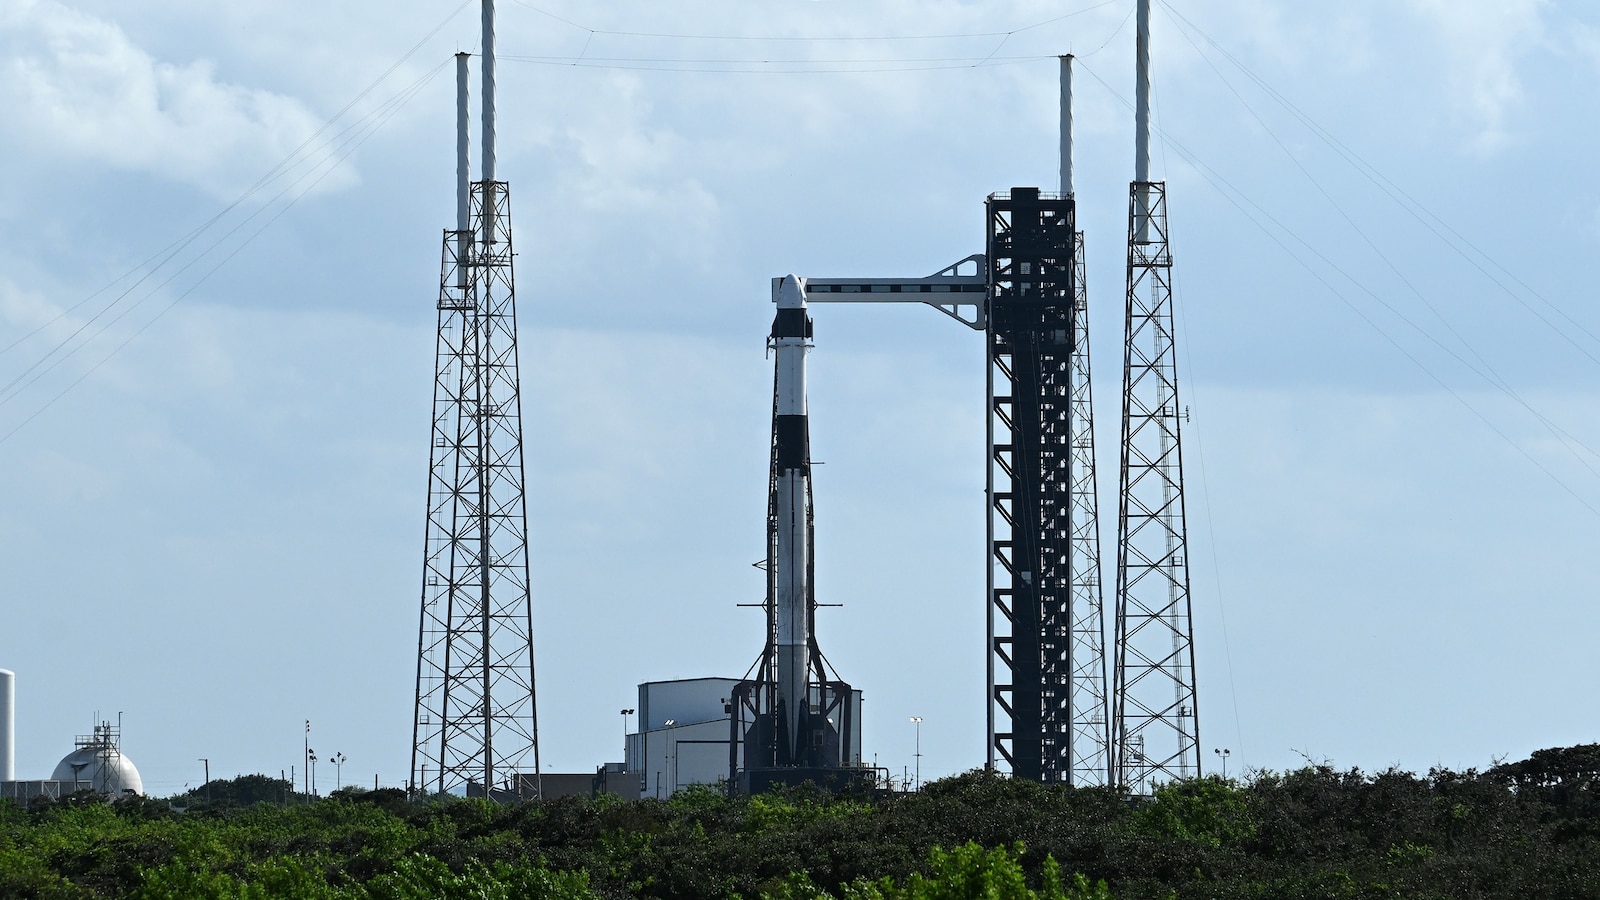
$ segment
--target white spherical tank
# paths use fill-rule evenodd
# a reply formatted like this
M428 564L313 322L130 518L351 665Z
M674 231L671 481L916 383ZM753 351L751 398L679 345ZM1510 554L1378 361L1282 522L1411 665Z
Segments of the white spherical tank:
M119 797L128 792L143 794L142 779L131 760L114 747L89 745L79 747L61 761L54 770L52 780L73 785L75 790L91 790Z
M9 670L0 669L0 782L15 781L15 749L14 734L15 674Z

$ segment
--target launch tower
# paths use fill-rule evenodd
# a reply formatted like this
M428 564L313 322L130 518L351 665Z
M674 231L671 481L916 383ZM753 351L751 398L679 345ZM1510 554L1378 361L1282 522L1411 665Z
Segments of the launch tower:
M813 302L920 302L934 307L986 336L988 501L986 586L988 602L987 764L1030 780L1077 785L1105 784L1109 777L1108 700L1083 236L1077 228L1072 155L1072 57L1061 57L1060 189L1015 188L987 200L987 249L925 278L805 278L798 281L803 297Z
M1072 57L1061 58L1061 170L1058 194L1020 187L988 198L988 298L987 365L989 473L989 763L1003 762L1015 776L1050 783L1088 785L1106 782L1109 762L1106 678L1083 234L1077 229L1072 157L1071 102Z

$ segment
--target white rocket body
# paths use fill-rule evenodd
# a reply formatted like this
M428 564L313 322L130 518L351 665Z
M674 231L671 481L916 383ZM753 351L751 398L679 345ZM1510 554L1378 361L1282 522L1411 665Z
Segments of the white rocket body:
M785 715L791 760L799 757L805 740L802 730L810 671L811 622L809 574L810 532L807 521L810 472L806 377L806 357L811 329L804 294L796 276L785 276L777 290L777 308L771 339L776 356L776 414L774 422L774 446L776 533L769 563L773 572L776 664L776 698Z

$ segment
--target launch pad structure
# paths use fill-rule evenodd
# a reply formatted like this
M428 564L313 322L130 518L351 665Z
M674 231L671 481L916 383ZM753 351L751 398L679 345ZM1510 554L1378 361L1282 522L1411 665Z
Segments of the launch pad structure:
M1060 191L1016 187L987 198L986 250L925 279L796 279L811 302L923 302L985 334L987 401L987 766L1028 780L1071 785L1107 784L1143 792L1156 782L1201 775L1182 471L1181 438L1165 184L1150 180L1149 1L1138 0L1135 176L1130 189L1113 649L1108 667L1101 565L1084 241L1077 224L1072 147L1072 56L1061 58Z
M986 202L986 253L972 255L929 277L913 279L800 278L804 296L814 302L921 302L986 335L987 539L987 765L1030 780L1071 785L1103 784L1110 778L1110 742L1085 272L1072 180L1071 56L1061 59L1061 191L1020 188L991 195Z
M986 766L1018 777L1061 786L1107 784L1142 793L1158 782L1201 775L1182 471L1181 434L1165 184L1149 178L1149 0L1138 0L1135 176L1130 186L1113 642L1109 666L1106 650L1084 238L1078 226L1072 152L1072 57L1061 57L1060 190L1018 187L987 197L984 250L922 278L775 278L771 289L776 311L768 346L776 354L766 540L766 635L760 658L743 680L726 679L728 787L752 793L779 783L860 784L877 774L861 765L861 693L833 671L817 644L813 509L805 360L813 335L809 302L914 302L929 305L985 336L986 402ZM444 232L410 788L423 795L536 796L541 795L509 187L494 176L494 0L483 0L483 172L470 178L467 54L458 55L458 194L456 228ZM635 755L650 758L652 745L642 726ZM697 738L676 743L721 744L721 738ZM666 717L649 734L679 726Z

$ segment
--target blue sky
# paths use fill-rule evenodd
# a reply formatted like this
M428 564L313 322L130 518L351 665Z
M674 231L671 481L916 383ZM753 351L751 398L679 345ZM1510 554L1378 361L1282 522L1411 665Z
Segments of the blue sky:
M304 719L321 754L348 756L346 782L402 783L408 765L439 233L453 217L452 52L477 48L475 5L405 1L359 8L322 4L7 0L0 4L0 161L0 406L1 666L18 672L18 777L44 777L95 717L124 712L125 748L158 795L200 781L202 756L218 777L298 765ZM1590 561L1600 519L1600 326L1590 282L1600 227L1600 178L1592 167L1600 17L1578 2L1208 0L1155 6L1156 172L1168 180L1177 273L1202 743L1233 750L1231 767L1475 765L1596 738L1586 687L1600 677ZM641 680L743 673L760 649L759 599L771 369L763 351L774 275L924 275L982 248L984 195L1056 178L1056 53L1078 53L1078 197L1088 244L1105 510L1112 510L1126 194L1132 171L1132 3L844 2L501 2L500 170L511 185L518 254L542 747L547 770L581 771L620 756L620 710ZM924 778L965 770L984 760L982 340L929 309L819 307L811 400L819 549L822 649L867 698L867 751L894 769L913 764L911 715L921 715ZM221 219L164 265L162 251L220 213Z

